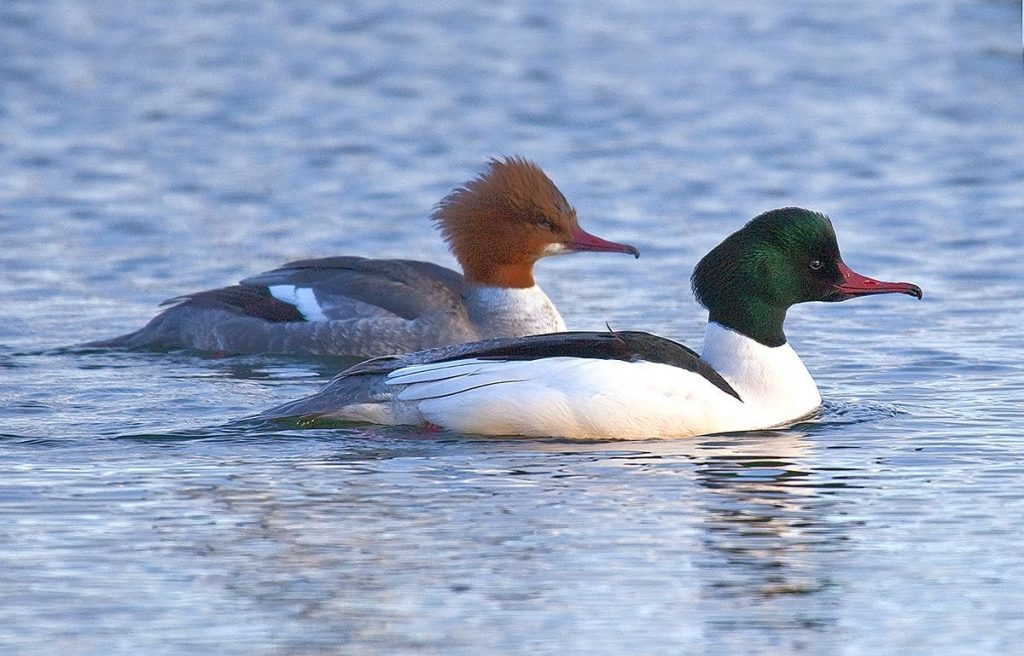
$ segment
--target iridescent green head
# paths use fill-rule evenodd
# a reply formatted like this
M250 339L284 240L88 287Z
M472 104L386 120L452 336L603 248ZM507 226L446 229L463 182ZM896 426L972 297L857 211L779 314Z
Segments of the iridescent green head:
M695 267L691 280L696 299L709 311L709 319L746 335L768 346L779 346L786 342L783 325L788 308L793 304L810 301L840 301L859 296L884 293L905 293L921 299L922 293L918 286L907 283L889 283L877 281L855 273L843 262L830 219L822 214L799 208L782 208L761 214L710 251Z

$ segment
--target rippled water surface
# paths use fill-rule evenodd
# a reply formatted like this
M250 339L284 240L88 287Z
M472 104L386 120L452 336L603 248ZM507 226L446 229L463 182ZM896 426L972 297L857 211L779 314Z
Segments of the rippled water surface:
M477 654L1024 653L1024 328L1024 125L1019 2L993 0L817 4L798 2L548 3L95 2L0 2L0 650L5 654ZM75 351L63 347L137 328L169 296L224 284L299 257L348 253L452 261L426 218L433 203L495 155L518 152L543 164L594 233L640 246L642 259L583 254L541 263L537 275L573 328L644 328L700 347L704 315L691 299L686 278L699 256L750 217L773 206L802 205L831 214L849 265L868 275L919 283L926 298L882 297L794 308L786 329L827 398L821 415L791 429L674 441L598 442L497 439L370 427L306 430L259 426L242 418L318 388L341 364L298 359Z

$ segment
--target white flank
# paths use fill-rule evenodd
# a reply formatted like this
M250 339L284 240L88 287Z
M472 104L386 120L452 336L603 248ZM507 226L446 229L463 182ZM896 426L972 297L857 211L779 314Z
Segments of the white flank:
M307 321L326 321L327 317L320 306L312 289L305 287L297 287L293 285L276 285L267 287L273 297L281 301L295 306Z
M567 357L519 361L469 359L409 366L390 373L386 384L400 387L389 406L393 423L430 422L455 431L488 435L555 436L589 439L634 439L684 437L704 434L772 428L803 418L820 406L821 400L813 379L789 344L770 348L712 322L707 328L704 359L718 370L740 395L742 401L726 393L695 372L664 364Z
M555 436L574 438L627 439L678 437L746 428L744 405L694 372L662 364L584 358L558 357L527 361L497 361L467 360L415 366L394 371L388 378L388 384L407 385L397 394L396 404L413 405L422 419L456 431L492 435Z

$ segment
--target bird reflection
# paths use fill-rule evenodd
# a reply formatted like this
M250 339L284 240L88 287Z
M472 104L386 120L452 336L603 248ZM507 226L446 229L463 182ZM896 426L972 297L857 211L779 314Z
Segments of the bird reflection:
M698 484L709 493L697 496L705 518L704 551L694 564L706 574L704 598L723 612L708 614L707 627L714 634L721 630L725 637L738 629L783 631L834 627L838 622L832 595L838 591L832 572L845 547L849 522L834 492L847 485L841 472L823 471L816 466L816 446L801 429L792 429L721 437L699 443L696 470Z

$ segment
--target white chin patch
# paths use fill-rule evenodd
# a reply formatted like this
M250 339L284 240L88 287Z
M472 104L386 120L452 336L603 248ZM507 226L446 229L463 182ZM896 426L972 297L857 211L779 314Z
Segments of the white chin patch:
M267 287L273 297L281 301L295 306L307 321L325 321L327 318L318 303L312 289L290 285L276 285Z
M542 256L549 256L569 253L574 252L563 244L559 243L552 243L545 246L541 253Z

